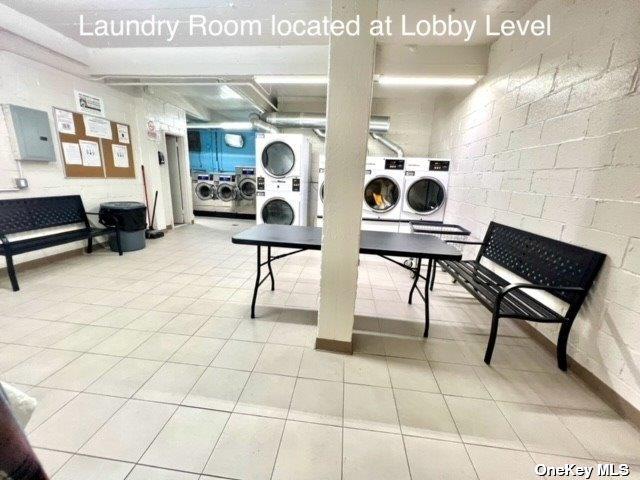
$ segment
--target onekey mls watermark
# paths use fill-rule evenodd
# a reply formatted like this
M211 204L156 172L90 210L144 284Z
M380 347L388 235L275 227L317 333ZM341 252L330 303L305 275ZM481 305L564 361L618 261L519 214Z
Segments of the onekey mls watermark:
M569 463L562 465L556 465L552 466L538 463L535 467L535 474L541 477L556 478L568 477L571 478L582 478L586 479L597 478L609 478L628 477L631 471L629 464L599 463L595 465L586 465L570 464Z

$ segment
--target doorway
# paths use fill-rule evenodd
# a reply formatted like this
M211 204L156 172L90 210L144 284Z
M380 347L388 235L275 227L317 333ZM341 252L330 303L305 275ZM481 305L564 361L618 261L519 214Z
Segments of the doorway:
M185 210L183 190L183 175L181 165L184 160L180 150L180 142L178 137L168 134L164 137L166 138L167 159L171 197L171 202L173 217L173 221L174 225L185 223Z

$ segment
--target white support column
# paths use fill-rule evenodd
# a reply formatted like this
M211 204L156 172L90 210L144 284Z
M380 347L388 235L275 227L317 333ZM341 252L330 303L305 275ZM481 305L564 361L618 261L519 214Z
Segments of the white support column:
M368 131L372 94L372 80L375 58L375 40L369 34L369 23L377 17L377 0L331 0L331 15L334 20L350 21L360 14L361 30L359 36L333 36L330 42L327 111L325 186L320 299L316 348L351 352L357 282L364 173L367 150Z

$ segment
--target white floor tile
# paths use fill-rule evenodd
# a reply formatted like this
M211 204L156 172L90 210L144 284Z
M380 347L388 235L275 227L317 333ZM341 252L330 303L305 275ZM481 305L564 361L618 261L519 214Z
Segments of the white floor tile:
M200 477L196 474L192 474L173 470L162 469L139 465L136 465L126 479L127 480L198 480Z
M129 354L131 357L150 360L167 361L189 338L188 336L165 333L155 333Z
M288 417L291 420L303 421L333 425L342 426L343 408L343 383L300 378L298 378L295 387Z
M75 455L63 466L56 473L52 480L124 480L133 467L132 464L97 458Z
M491 399L491 396L481 381L473 367L468 365L461 365L449 363L430 362L431 368L437 382L439 388L443 394L468 397Z
M303 348L294 346L269 344L266 344L263 349L259 358L254 368L257 372L278 374L283 375L296 376L298 372L303 352Z
M205 337L192 337L183 344L183 346L168 360L171 362L180 363L184 363L207 366L211 363L225 343L225 340Z
M345 357L345 369L344 382L387 387L391 385L386 359L385 357L372 355L355 354L350 357Z
M404 441L412 479L417 480L445 479L460 480L477 480L477 476L463 444L426 438L404 437Z
M82 391L103 374L115 365L120 360L116 357L104 355L84 354L74 360L39 384L45 387L65 389L69 390Z
M410 475L403 443L401 436L387 433L356 430L345 428L344 433L343 460L343 472L342 479L347 480L410 480Z
M183 407L179 407L143 456L140 462L144 464L196 473L201 473L229 417L229 413Z
M80 394L73 399L32 432L29 437L31 443L35 446L72 452L76 452L123 404L125 400L120 398L84 394Z
M394 392L402 434L452 441L461 441L455 424L443 396L439 394L395 389Z
M258 373L252 373L246 384L244 389L235 407L234 412L280 418L286 418L288 413L296 379L292 377Z
M341 476L342 430L336 427L323 425L287 421L279 451L272 479L277 480L339 480Z
M253 480L270 480L285 422L279 419L232 414L221 436L203 473L224 477Z
M87 392L92 393L124 397L129 398L162 366L162 362L131 358L124 358L117 364L86 388Z
M388 388L363 385L345 384L344 397L344 426L346 427L380 431L394 433L400 433L400 429L392 389Z
M133 462L137 462L162 428L175 411L176 406L135 400L130 400L121 407L91 438L80 450L80 453L93 456Z
M222 348L211 364L213 366L217 367L251 371L254 367L258 359L263 348L264 344L259 343L229 340Z
M209 367L203 374L183 401L184 405L217 410L232 411L234 408L242 392L249 376L249 372L219 368Z
M308 349L305 349L303 355L298 375L301 377L323 380L342 382L344 378L344 361L345 355Z
M498 448L475 445L468 445L467 450L480 480L529 480L541 478L534 473L535 464L529 454L525 452Z
M32 385L36 385L81 355L80 353L68 351L45 349L29 358L11 369L2 374L3 381Z
M134 394L134 398L145 400L178 404L184 399L204 371L206 367L192 365L172 363L166 363Z
M125 356L129 354L144 342L151 336L150 332L131 330L120 330L92 348L89 352L108 355Z
M397 388L430 392L439 392L439 388L429 365L426 361L389 357L387 360L392 387Z

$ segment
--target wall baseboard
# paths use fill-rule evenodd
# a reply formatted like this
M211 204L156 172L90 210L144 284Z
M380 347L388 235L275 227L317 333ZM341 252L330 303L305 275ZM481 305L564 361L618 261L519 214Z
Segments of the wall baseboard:
M624 418L640 429L640 411L618 393L569 355L568 356L568 368L579 378L609 406ZM534 341L553 354L554 358L556 354L556 345L549 339L527 322L518 322L518 326L531 337Z
M344 353L352 354L353 350L353 341L341 341L330 339L326 339L318 337L316 338L315 347L318 350L323 350Z

